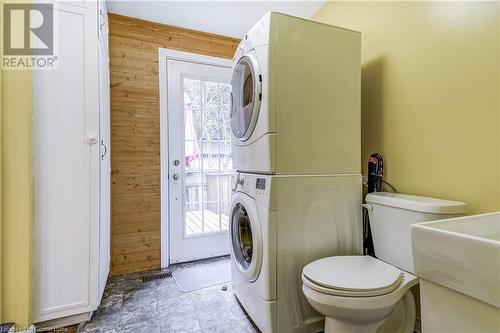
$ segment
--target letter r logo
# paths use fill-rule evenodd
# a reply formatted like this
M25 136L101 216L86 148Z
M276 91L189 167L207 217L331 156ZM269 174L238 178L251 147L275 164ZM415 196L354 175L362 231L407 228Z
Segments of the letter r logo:
M4 31L4 55L52 55L54 50L53 42L54 37L53 34L54 30L53 23L53 4L48 3L26 4L10 3L12 4L4 4L4 13L3 17Z

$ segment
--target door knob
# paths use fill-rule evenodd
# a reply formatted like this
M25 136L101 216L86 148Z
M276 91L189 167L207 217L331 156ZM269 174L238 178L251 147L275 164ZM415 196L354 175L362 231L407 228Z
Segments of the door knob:
M173 174L172 178L175 180L179 180L180 176L178 173L174 173L176 174Z
M96 135L92 133L92 134L89 135L87 139L88 144L92 145L98 142L98 139Z

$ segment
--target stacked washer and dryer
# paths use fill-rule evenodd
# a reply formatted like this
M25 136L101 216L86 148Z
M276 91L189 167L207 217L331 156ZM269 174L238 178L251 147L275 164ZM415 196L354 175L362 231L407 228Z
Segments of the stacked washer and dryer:
M317 259L330 256L362 253L361 209L362 197L360 150L360 33L278 13L270 12L254 25L238 46L234 59L232 86L231 128L233 133L233 162L237 173L234 179L230 229L232 260L232 280L235 293L239 301L262 332L310 333L324 330L324 318L311 307L302 292L301 272L305 265Z

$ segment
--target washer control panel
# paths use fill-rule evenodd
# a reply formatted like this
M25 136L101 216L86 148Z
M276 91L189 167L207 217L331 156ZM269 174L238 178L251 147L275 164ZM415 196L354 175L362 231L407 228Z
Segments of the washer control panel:
M264 178L256 178L256 183L255 187L257 190L261 190L265 191L266 189L266 179Z
M233 191L243 192L251 196L262 195L268 195L270 189L271 181L270 176L259 175L238 174L233 175Z

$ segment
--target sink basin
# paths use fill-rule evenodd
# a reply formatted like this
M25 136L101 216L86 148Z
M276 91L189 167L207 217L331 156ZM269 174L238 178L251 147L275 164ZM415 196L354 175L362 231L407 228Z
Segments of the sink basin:
M421 278L449 288L494 306L500 309L500 212L485 214L435 221L412 225L411 230L414 264L415 273Z

